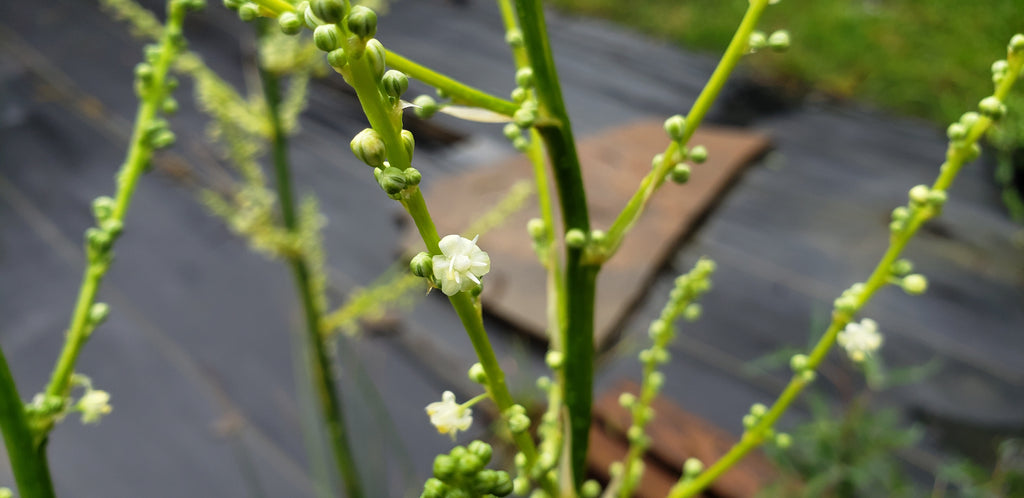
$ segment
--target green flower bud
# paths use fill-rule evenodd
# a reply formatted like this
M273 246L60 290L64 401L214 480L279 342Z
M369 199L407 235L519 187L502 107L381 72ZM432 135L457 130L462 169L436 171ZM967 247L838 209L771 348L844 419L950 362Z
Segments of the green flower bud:
M542 239L546 236L546 226L543 220L539 218L531 218L527 224L527 230L530 236L534 241L538 241Z
M928 283L925 276L918 274L912 274L905 277L901 280L901 287L908 295L919 295L924 293L927 289Z
M510 431L514 434L521 433L529 429L531 422L527 415L520 413L516 413L508 417L508 426Z
M225 8L232 10L236 10L244 4L243 0L223 0L223 4Z
M513 481L508 473L504 471L496 471L497 476L494 484L489 493L498 497L508 496L514 489Z
M552 386L552 382L550 377L544 376L540 376L536 381L536 385L538 389L545 392L549 392Z
M980 117L979 113L973 112L966 112L961 116L959 121L969 130L977 121Z
M397 168L389 166L383 169L379 182L381 187L389 196L400 194L408 185L403 171Z
M292 12L283 12L278 18L278 23L282 32L288 35L295 35L301 32L303 27L303 23L299 16Z
M314 42L318 49L325 52L330 52L340 47L343 36L341 29L336 24L324 24L315 28L314 35Z
M607 236L606 232L602 230L598 229L591 230L590 237L591 243L597 246L600 246L606 242Z
M385 61L386 51L381 43L376 39L371 39L366 43L365 54L369 63L374 78L379 81L382 77L386 68Z
M565 234L565 242L568 247L576 249L582 248L587 242L587 238L584 232L579 229L570 229Z
M752 429L757 423L757 417L751 414L745 414L742 419L742 424L745 429Z
M521 453L517 453L514 457L514 463L516 468L521 471L524 470L527 464L527 459L525 455ZM518 492L517 492L517 494L523 494Z
M763 32L759 31L753 31L750 35L748 41L748 46L750 51L755 52L765 47L767 43L766 37Z
M412 158L415 147L415 140L414 136L411 131L403 129L400 134L403 142L403 145L407 154L410 159Z
M93 200L92 207L94 216L98 223L102 225L112 215L115 205L115 200L107 196L101 196Z
M516 103L522 103L527 99L529 95L526 89L520 87L516 87L510 94L511 99Z
M775 444L781 449L786 449L790 447L792 443L792 438L789 434L785 433L777 433L774 439Z
M665 321L660 319L652 321L649 327L649 336L653 341L658 342L666 338L667 335L671 333L671 329Z
M362 131L354 137L350 143L351 149L355 156L368 165L372 167L378 167L382 166L386 158L386 147L384 142L378 133L370 127Z
M800 372L805 371L808 367L808 357L803 354L796 354L791 357L790 361L790 365L791 369L795 372Z
M410 269L413 274L419 277L427 277L433 275L432 266L432 256L425 252L420 252L411 259L410 264Z
M330 66L338 70L344 69L348 62L347 54L343 48L339 48L329 52L327 55L327 60Z
M417 186L421 182L422 176L420 172L416 168L409 167L404 170L405 180L408 186Z
M381 82L382 87L387 95L394 98L400 98L403 93L408 89L409 82L406 74L397 70L388 70L383 76Z
M528 67L524 67L518 70L517 70L515 78L518 87L525 88L523 89L532 87L534 74L532 68Z
M772 32L767 41L769 48L776 52L784 52L790 47L790 36L788 31L782 30Z
M525 137L520 136L515 138L512 142L513 147L519 152L525 153L529 147L529 143Z
M1000 77L1004 75L1008 69L1009 65L1007 60L997 60L992 64L991 69L993 76L998 76Z
M582 498L596 498L600 495L601 491L600 483L594 480L588 480L583 483L580 489L580 494Z
M521 128L528 128L532 125L536 118L535 112L526 108L519 108L513 115L513 120L515 124Z
M903 276L913 271L913 263L906 259L901 258L893 262L890 268L891 274L898 276Z
M684 319L688 321L693 322L699 319L702 313L702 306L698 303L691 303L684 309L683 314Z
M455 475L457 468L457 460L451 456L442 454L436 457L433 464L433 475L439 480L446 481Z
M549 350L545 356L545 362L551 369L556 370L560 369L564 363L564 355L561 351Z
M685 129L685 118L679 114L668 117L664 123L664 128L671 140L677 142L683 140Z
M800 379L805 383L809 383L813 382L816 378L816 372L811 369L806 369L800 373Z
M513 28L506 32L505 41L510 47L515 48L522 46L523 42L523 35L521 31L517 28Z
M474 492L474 496L483 496L486 494L493 488L497 481L497 471L490 469L484 469L472 477L471 487Z
M927 203L929 194L931 190L928 186L924 185L917 185L908 191L908 196L911 202L911 203L920 205Z
M928 203L936 207L940 207L944 205L947 200L947 193L942 190L933 190L929 192L928 199Z
M979 102L979 109L981 114L995 121L997 121L1003 117L1006 113L1006 105L995 96L989 96Z
M346 24L350 32L361 39L366 40L371 38L375 35L377 27L377 15L372 9L362 6L353 6L346 21Z
M177 100L172 97L168 96L162 101L161 106L161 110L164 114L171 115L175 114L178 111L179 107Z
M656 371L649 374L648 381L652 387L656 390L660 390L664 383L664 375L661 371Z
M684 476L692 478L697 476L699 474L704 471L704 465L699 459L690 457L684 463L683 470Z
M705 146L701 145L695 145L689 152L688 156L693 162L697 164L701 164L706 161L708 156L708 152Z
M470 453L475 455L481 459L482 465L486 465L491 459L493 451L492 447L484 441L476 440L467 445L467 451Z
M428 95L420 95L414 99L413 104L417 107L413 110L417 116L423 119L427 119L434 115L439 110L439 106L433 98Z
M964 156L964 162L970 162L976 160L980 156L981 152L980 145L976 143L972 143L969 148L968 147Z
M635 444L642 441L645 437L643 429L635 425L630 427L627 431L627 438L630 442Z
M439 479L431 477L425 483L423 492L419 498L445 498L449 487Z
M962 140L967 137L968 129L961 123L957 122L949 125L947 129L947 134L948 138L952 141L957 141Z
M344 5L342 0L313 0L310 6L315 15L326 23L336 23L341 20L344 13Z
M1018 55L1024 52L1024 34L1018 34L1013 35L1008 45L1008 52L1014 54Z
M92 304L89 310L88 317L89 323L94 327L99 325L105 321L109 314L110 308L108 304L100 302Z
M691 175L691 169L689 165L682 163L674 165L669 175L672 181L678 184L685 184L689 179Z
M522 136L522 130L514 123L509 123L504 126L503 131L504 136L509 140L514 140Z
M313 10L308 6L308 2L302 2L297 8L297 12L301 12L305 24L309 29L314 30L319 26L325 24L323 20L316 16Z
M245 3L239 7L238 12L239 17L241 20L246 22L251 21L259 17L259 7L254 3Z
M472 453L468 452L460 456L457 460L457 469L460 474L467 475L472 475L478 473L483 469L485 462L478 456Z
M470 380L479 384L487 384L487 376L485 371L481 363L478 362L473 364L470 368L468 372L468 376Z
M618 401L621 406L625 408L632 408L637 400L636 396L634 394L627 392L623 392L618 396Z
M756 417L760 418L767 412L767 408L764 404L760 403L756 403L751 406L750 413Z
M651 164L652 169L656 169L657 168L663 163L664 159L664 154L659 153L654 156L653 156Z
M162 128L153 133L149 142L150 146L155 149L160 149L168 147L174 144L176 140L175 134L170 130L166 128Z

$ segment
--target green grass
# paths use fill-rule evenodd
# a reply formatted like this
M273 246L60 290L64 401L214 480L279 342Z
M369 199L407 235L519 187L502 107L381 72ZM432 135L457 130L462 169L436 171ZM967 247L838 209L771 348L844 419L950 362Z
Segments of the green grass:
M776 29L788 29L792 37L792 48L785 54L757 54L748 60L756 75L784 85L811 89L835 97L856 99L896 113L924 118L939 124L950 122L992 92L989 66L994 60L1005 57L1006 43L1015 32L1024 32L1024 4L1019 0L784 0L768 9L760 25L767 35ZM611 19L648 34L694 49L718 52L725 48L746 6L748 0L551 0L552 4L566 11Z

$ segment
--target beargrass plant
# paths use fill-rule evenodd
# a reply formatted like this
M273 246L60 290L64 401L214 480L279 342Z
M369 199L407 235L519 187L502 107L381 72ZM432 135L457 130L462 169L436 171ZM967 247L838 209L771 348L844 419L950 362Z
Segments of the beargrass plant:
M411 258L407 280L447 295L479 359L467 374L482 387L479 395L460 403L450 391L424 409L437 430L455 439L473 423L472 406L489 403L516 448L512 469L488 469L494 450L483 440L460 445L434 459L434 476L423 483L423 497L504 496L512 493L536 497L631 496L643 478L642 456L649 443L644 429L655 415L650 404L666 380L661 373L680 317L695 321L701 313L697 299L710 289L715 263L705 258L678 279L661 314L650 326L651 346L639 354L644 376L640 395L621 397L633 416L627 456L611 468L612 481L603 486L585 475L592 405L595 282L603 265L613 257L650 200L667 182L683 183L708 152L690 140L741 58L763 49L783 50L791 43L785 30L767 34L756 29L763 12L778 0L751 0L719 64L689 111L665 120L666 146L610 227L591 227L578 156L539 0L497 0L516 69L516 88L507 99L480 91L387 49L376 36L377 13L348 0L224 0L245 21L254 23L262 48L258 66L262 96L243 100L187 51L182 29L186 10L200 7L203 0L170 0L163 25L125 0L105 0L142 35L156 39L135 71L139 109L125 162L118 176L115 197L100 197L92 204L97 224L85 232L87 266L63 347L46 388L25 404L0 352L0 424L21 497L53 497L45 445L54 426L70 413L80 413L84 423L94 422L110 411L109 395L76 370L78 353L110 311L94 298L113 257L113 248L122 231L132 195L155 150L173 144L174 135L161 115L175 111L173 70L194 78L201 104L214 118L213 130L241 178L232 190L203 194L207 206L259 250L289 265L303 310L315 398L347 497L367 495L347 434L335 373L330 333L347 315L328 313L319 214L314 201L295 202L287 145L303 105L307 80L324 62L354 89L370 126L350 139L353 154L368 167L384 194L406 209L427 249ZM484 327L479 296L491 263L479 233L439 234L419 187L422 176L413 166L415 138L402 122L409 108L423 118L438 112L485 122L505 122L505 136L531 160L541 216L527 225L539 262L547 271L549 350L545 358L552 374L538 382L549 403L539 420L531 420L525 407L513 398ZM882 327L859 312L878 291L892 283L911 295L925 292L928 283L900 254L924 223L940 214L950 186L965 164L979 157L978 141L1005 113L1009 90L1024 68L1024 34L1011 38L1006 57L993 65L994 92L948 127L949 146L935 182L910 188L907 203L892 210L889 247L866 279L851 286L835 302L830 322L811 349L790 359L793 376L774 404L754 404L743 417L744 435L718 462L687 461L669 497L696 496L753 450L766 444L787 448L794 437L776 430L776 423L814 379L822 360L838 344L854 364L871 360L883 344ZM409 77L436 88L446 98L441 102L427 95L405 100ZM266 143L275 181L272 191L256 161L261 148Z

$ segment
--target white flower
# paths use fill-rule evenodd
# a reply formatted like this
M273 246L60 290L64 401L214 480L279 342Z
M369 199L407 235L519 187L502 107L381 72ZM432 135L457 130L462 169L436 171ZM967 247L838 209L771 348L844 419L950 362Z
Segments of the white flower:
M82 413L82 423L89 423L98 422L103 415L110 413L112 409L109 403L110 395L106 391L98 390L88 390L79 401L77 407Z
M444 294L451 296L461 291L469 290L480 283L479 278L485 275L490 270L490 260L488 254L480 249L476 244L478 236L471 240L454 234L445 236L438 244L442 254L433 256L432 263L434 278L441 285L441 289Z
M441 434L451 434L452 439L454 440L458 431L465 431L472 425L472 410L457 403L454 394L450 391L445 391L442 396L442 401L428 404L426 410L431 422Z
M846 351L851 360L858 363L862 362L869 356L879 349L883 341L882 335L878 333L877 327L877 323L873 320L866 318L857 323L849 323L844 330L839 332L837 339L838 342Z

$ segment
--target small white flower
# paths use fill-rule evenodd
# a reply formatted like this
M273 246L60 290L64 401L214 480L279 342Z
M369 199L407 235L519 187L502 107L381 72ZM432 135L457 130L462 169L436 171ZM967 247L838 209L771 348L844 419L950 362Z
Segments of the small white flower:
M450 391L445 391L442 396L442 401L428 404L426 410L431 422L441 434L451 434L452 439L454 440L458 431L465 431L472 425L472 410L457 403L454 394Z
M434 278L441 285L441 289L444 294L451 296L461 291L469 290L480 284L480 277L484 276L490 270L490 260L488 254L480 249L476 244L479 236L471 240L454 234L445 236L438 244L442 254L433 256L432 261Z
M862 362L869 356L878 350L882 344L883 340L882 335L878 333L877 324L874 320L866 318L857 323L849 323L844 330L839 332L837 339L838 342L846 351L851 360L858 363Z
M106 391L98 390L88 390L79 401L77 407L82 413L82 422L87 424L90 423L98 422L103 415L110 413L112 409L109 403L110 395Z

